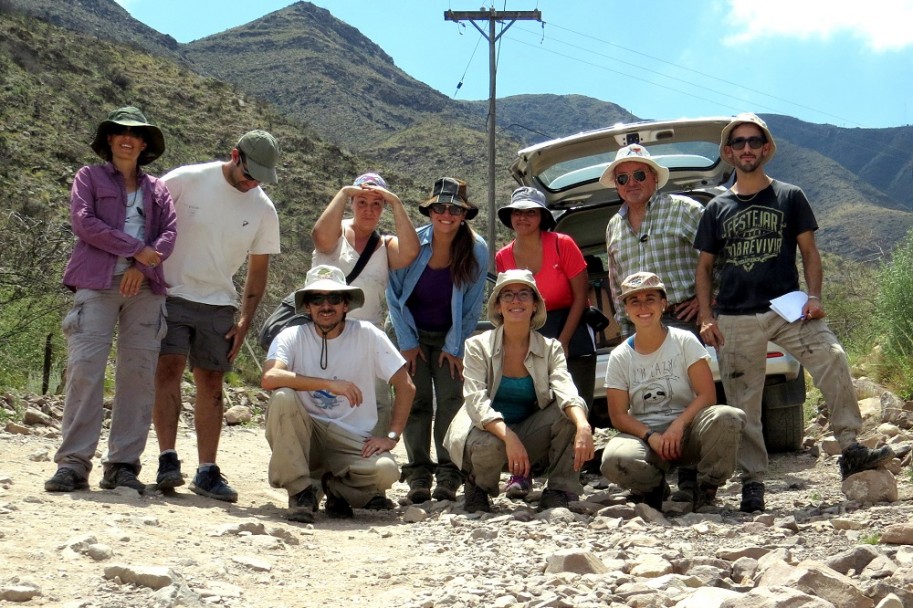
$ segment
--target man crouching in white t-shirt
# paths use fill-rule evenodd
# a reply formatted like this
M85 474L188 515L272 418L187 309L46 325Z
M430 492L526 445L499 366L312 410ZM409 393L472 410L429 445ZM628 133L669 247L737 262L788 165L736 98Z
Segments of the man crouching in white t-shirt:
M320 264L307 273L305 286L294 293L297 313L309 315L313 322L283 330L273 342L268 354L261 386L273 391L266 418L266 436L272 451L268 473L270 486L287 489L289 496L288 520L313 523L321 490L326 496L325 511L330 518L352 518L352 508L391 509L394 505L382 495L401 475L391 450L395 447L408 418L415 392L401 355L383 332L368 322L347 319L345 314L364 305L364 293L360 288L347 285L341 269ZM392 385L395 393L389 433L383 437L371 436L378 417L374 378L380 378Z

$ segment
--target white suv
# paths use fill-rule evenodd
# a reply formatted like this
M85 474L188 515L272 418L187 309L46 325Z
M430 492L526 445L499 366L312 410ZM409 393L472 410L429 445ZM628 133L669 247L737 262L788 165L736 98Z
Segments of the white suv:
M607 283L605 232L608 221L621 205L616 191L603 186L597 181L619 148L636 142L648 149L652 159L670 169L670 178L662 191L682 193L704 204L724 189L720 186L729 179L732 169L720 160L718 151L721 131L730 120L727 116L624 124L540 143L521 150L509 170L518 183L536 188L543 192L557 223L556 231L571 235L587 258L591 291L591 303L600 307L610 319L614 314ZM795 451L801 448L804 431L803 408L805 397L804 373L798 362L773 343L769 343L763 406L764 437L769 452ZM598 426L609 426L605 397L604 378L609 351L620 341L617 325L613 323L609 329L597 335L598 354L595 382L595 399L591 420ZM720 402L725 402L715 350L708 347Z

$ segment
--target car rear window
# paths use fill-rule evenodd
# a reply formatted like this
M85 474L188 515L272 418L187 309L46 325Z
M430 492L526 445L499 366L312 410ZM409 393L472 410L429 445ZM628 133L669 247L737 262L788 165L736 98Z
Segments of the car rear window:
M559 191L584 183L598 180L606 168L614 159L617 151L612 150L559 162L546 168L538 177L541 184L552 191ZM701 141L665 143L645 145L654 160L672 171L681 170L705 170L714 166L719 160L719 149L716 143Z

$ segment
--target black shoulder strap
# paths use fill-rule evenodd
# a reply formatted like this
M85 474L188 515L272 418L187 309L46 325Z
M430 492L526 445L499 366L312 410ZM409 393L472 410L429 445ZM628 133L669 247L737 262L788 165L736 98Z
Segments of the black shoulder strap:
M375 229L370 236L364 249L360 255L353 269L346 277L346 282L349 286L358 277L368 262L377 247L380 237L379 233Z

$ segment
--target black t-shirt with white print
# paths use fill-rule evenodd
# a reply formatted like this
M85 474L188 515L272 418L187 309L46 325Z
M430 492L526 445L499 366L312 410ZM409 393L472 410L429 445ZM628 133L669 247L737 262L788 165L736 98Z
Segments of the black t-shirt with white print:
M753 314L769 309L770 300L800 288L796 263L797 235L818 228L813 212L805 195L799 187L774 180L770 185L748 200L741 200L730 190L714 198L708 205L702 217L695 240L695 248L715 255L719 284L716 309L718 314Z

